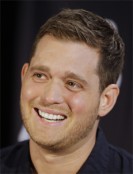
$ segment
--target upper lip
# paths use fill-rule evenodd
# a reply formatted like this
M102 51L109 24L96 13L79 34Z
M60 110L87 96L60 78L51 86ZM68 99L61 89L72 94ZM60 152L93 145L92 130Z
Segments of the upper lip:
M62 111L57 110L53 109L45 108L46 109L36 108L35 109L38 113L38 109L39 110L46 113L56 115L60 115L65 117L66 119L67 115L67 114L62 112Z

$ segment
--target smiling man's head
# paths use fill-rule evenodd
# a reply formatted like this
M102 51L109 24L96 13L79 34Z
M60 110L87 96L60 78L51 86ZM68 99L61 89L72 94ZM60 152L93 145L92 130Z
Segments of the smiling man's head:
M81 9L75 10L66 9L48 20L41 28L34 44L31 57L29 64L25 64L22 69L22 79L21 102L22 118L25 126L30 135L32 140L46 149L54 150L75 149L81 146L89 140L95 140L96 132L99 122L99 118L106 115L114 106L119 92L118 86L115 84L123 65L124 45L118 33L102 18L90 12Z

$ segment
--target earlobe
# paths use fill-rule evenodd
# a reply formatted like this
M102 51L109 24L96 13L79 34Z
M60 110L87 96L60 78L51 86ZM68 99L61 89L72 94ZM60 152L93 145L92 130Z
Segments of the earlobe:
M29 64L27 63L25 63L22 68L21 73L21 81L23 81L23 79L25 76L29 67Z
M100 99L99 112L99 116L102 117L104 116L112 110L117 100L119 93L119 86L118 88L117 84L112 84L107 87L105 89L101 95Z

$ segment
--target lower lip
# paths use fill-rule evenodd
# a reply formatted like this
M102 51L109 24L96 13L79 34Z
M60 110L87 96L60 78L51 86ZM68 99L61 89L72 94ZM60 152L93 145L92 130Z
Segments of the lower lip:
M40 117L36 111L35 110L33 111L37 114L36 115L37 120L34 121L39 121L42 125L47 126L62 126L60 125L65 124L63 123L67 120L65 119L61 121L52 121L54 122L50 121L49 121L44 118Z

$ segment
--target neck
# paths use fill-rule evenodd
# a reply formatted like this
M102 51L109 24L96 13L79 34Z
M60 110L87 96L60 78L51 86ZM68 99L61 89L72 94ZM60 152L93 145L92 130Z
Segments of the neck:
M76 174L86 160L90 154L94 146L95 142L96 132L95 135L92 136L88 138L89 137L87 137L78 144L73 147L71 147L71 150L69 149L62 152L54 152L47 150L43 148L32 140L30 140L30 149L31 159L37 172L35 173L42 174L65 174Z

